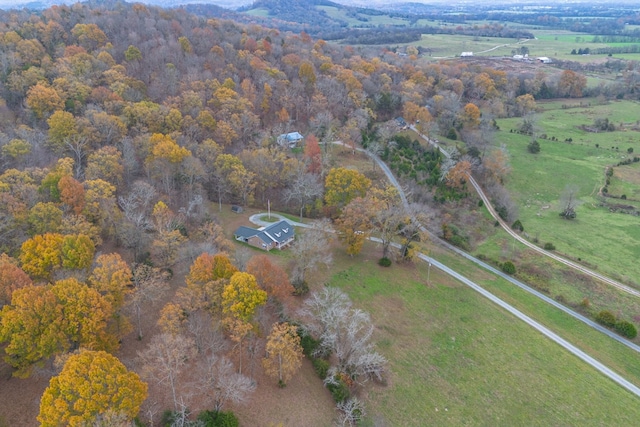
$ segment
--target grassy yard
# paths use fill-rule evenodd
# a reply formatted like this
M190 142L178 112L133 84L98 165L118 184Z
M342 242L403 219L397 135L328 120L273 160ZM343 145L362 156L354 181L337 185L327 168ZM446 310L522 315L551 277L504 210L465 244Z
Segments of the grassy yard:
M610 104L586 106L588 101L583 100L584 107L561 109L562 102L542 104L545 110L537 119L538 132L547 134L547 140L538 139L541 145L541 152L535 155L528 152L526 147L531 137L509 132L518 127L520 119L498 120L501 130L496 135L496 143L505 145L509 151L512 170L506 185L519 207L519 216L530 238L553 243L559 251L587 262L606 274L637 282L640 275L640 266L635 262L640 256L640 230L636 216L610 212L608 207L602 207L598 191L605 181L604 168L628 157L627 149L632 147L635 153L640 151L640 141L638 132L630 130L598 133L588 133L577 126L592 124L595 118L608 118L616 124L634 122L640 112L640 105L632 102L614 102ZM559 216L561 195L567 184L579 187L578 194L581 203L577 210L577 219L573 221L564 220ZM636 176L621 169L616 176L614 191L635 194L637 183L632 181L623 181L625 176ZM570 137L573 143L564 143ZM550 141L553 136L559 141Z
M634 423L640 413L634 397L523 323L516 320L471 290L431 269L431 285L426 285L427 272L424 267L391 266L388 270L375 265L376 253L360 255L356 260L338 258L328 283L342 288L349 293L356 305L370 312L377 328L376 338L378 348L390 361L391 374L387 386L369 387L368 406L370 422L382 418L393 425L564 425L568 423L583 425L629 425ZM627 353L569 320L562 319L556 314L543 315L551 319L546 323L560 323L561 328L571 329L574 336L585 337L588 347L608 350L610 344L624 361L618 363L623 372L632 372L636 383L640 377L640 363L637 356ZM538 303L524 299L523 305L536 312L542 311ZM473 277L488 282L496 281L486 273L475 271ZM509 298L512 291L502 283L495 286Z

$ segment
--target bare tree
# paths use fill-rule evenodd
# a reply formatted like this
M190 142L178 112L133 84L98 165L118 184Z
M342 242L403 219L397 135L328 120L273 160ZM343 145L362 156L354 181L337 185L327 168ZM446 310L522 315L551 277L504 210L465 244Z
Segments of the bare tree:
M374 378L380 381L384 372L387 361L383 356L374 351L371 341L374 327L368 314L360 309L354 309L350 300L344 292L337 288L325 287L322 291L313 293L306 302L301 314L309 320L308 329L317 336L320 342L320 351L335 354L338 363L332 372L335 374L340 373L345 373L356 380L366 381L367 379ZM332 377L336 375L327 375Z
M250 394L255 391L256 385L254 381L247 377L236 372L233 363L225 357L218 357L214 355L203 361L205 374L201 377L200 387L214 402L214 411L221 411L227 402L231 402L235 404L240 404L245 403L248 399Z
M133 269L132 283L134 288L133 296L129 301L129 306L134 310L138 329L138 339L142 339L143 335L141 320L141 313L144 305L153 303L163 296L167 289L167 274L159 269L143 264L136 264Z
M318 176L312 173L307 173L301 168L294 178L289 187L286 189L284 197L287 204L294 199L299 207L299 212L300 220L302 220L303 210L306 204L316 198L323 194L323 184L319 181Z
M578 186L572 184L568 184L564 189L561 195L560 200L560 207L561 211L560 216L566 219L575 219L577 215L575 211L576 207L580 204L577 195L579 190Z
M179 375L185 367L190 358L195 355L195 346L192 339L179 335L174 335L166 333L162 333L153 337L147 348L143 351L138 353L143 362L143 373L154 380L161 385L167 385L170 387L174 404L174 409L178 411L180 406L176 390L176 384Z
M306 277L309 272L315 271L320 264L329 265L332 261L332 256L330 248L330 240L328 231L324 231L328 228L328 223L324 223L317 228L309 229L299 236L292 246L291 252L294 264L291 281L295 288L303 285L306 281Z
M338 424L342 426L356 426L364 417L366 415L365 410L364 403L355 396L351 398L337 403L336 407L339 412L338 419Z

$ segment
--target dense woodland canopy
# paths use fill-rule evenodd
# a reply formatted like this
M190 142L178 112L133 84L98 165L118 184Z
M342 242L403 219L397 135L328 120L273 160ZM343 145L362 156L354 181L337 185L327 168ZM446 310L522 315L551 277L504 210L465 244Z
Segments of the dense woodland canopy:
M399 175L425 190L415 196L444 203L466 197L465 176L472 169L497 188L509 167L503 152L489 149L494 117L525 116L536 110L535 98L559 96L580 97L587 91L585 77L571 69L555 75L529 69L517 74L492 68L490 62L421 62L414 51L403 57L385 49L370 50L330 44L309 36L196 16L181 10L165 10L138 4L114 3L106 5L55 6L41 12L13 11L0 13L0 252L0 341L15 375L29 376L34 367L49 366L55 356L85 348L97 353L78 353L52 382L45 402L74 392L63 388L65 375L82 377L77 361L91 358L105 370L115 369L125 379L130 373L100 351L116 351L119 340L133 329L144 340L145 306L156 302L167 290L166 281L176 263L191 265L183 285L160 313L161 334L154 336L139 357L144 378L172 392L173 410L181 412L178 378L188 360L200 356L210 377L202 376L219 412L227 401L244 402L255 387L242 365L244 356L257 354L255 342L268 343L264 367L279 382L288 381L300 364L300 330L286 322L294 317L289 303L293 292L304 293L308 273L330 260L326 235L312 230L297 240L290 274L267 259L252 259L233 248L214 216L224 203L279 209L299 215L333 218L350 256L358 253L366 236L375 231L383 237L384 256L390 255L390 240L397 235L403 242L398 258L410 259L420 232L398 208L398 195L390 189L377 188L364 173L334 166L330 151L319 144L340 140L350 147L362 146L385 159ZM368 344L370 322L367 314L352 308L345 295L326 290L315 295L307 312L311 331L340 330L350 324L358 326L347 333L360 348L318 332L319 350L309 347L308 357L323 358L334 352L340 360L325 383L334 390L382 377L384 361ZM443 134L464 141L449 161L381 124L401 115L428 135ZM293 151L277 146L277 135L294 131L308 135L305 148ZM630 77L617 87L599 89L603 95L634 94L638 80ZM237 368L219 351L232 342ZM140 402L147 388L139 385L133 393ZM138 403L122 409L128 415L138 410ZM330 318L335 303L343 317ZM629 76L638 75L630 63ZM348 405L356 414L359 404Z

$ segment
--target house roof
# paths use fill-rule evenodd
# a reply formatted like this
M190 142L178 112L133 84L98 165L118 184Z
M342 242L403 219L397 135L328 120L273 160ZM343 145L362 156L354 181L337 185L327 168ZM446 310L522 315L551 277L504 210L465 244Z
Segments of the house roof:
M268 236L279 243L282 243L294 236L294 228L287 220L282 220L278 222L266 227L262 231Z
M255 229L245 226L241 226L235 231L234 236L248 239L255 236L259 238L264 242L268 244L273 242L280 243L284 243L295 235L293 226L287 220L282 220L261 229Z
M241 226L235 231L234 236L245 238L249 238L254 236L260 232L260 230L244 226Z
M302 135L298 132L290 132L292 133L282 134L278 138L284 139L288 141L296 141L304 139L304 136Z

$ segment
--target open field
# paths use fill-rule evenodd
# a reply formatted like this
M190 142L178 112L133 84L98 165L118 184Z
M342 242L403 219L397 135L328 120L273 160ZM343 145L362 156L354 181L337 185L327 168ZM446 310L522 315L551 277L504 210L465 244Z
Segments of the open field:
M538 155L531 154L525 149L531 137L508 132L518 127L520 119L498 120L501 131L496 133L496 144L505 144L509 152L512 170L506 184L519 207L519 216L530 239L537 238L541 243L552 242L558 250L588 263L598 270L615 277L621 277L636 283L640 274L640 266L635 262L640 255L640 230L637 226L637 217L627 214L610 212L608 207L600 207L601 197L597 195L605 179L604 172L606 167L628 157L627 149L640 150L639 133L631 130L596 133L587 132L577 127L591 124L595 118L608 118L615 123L633 123L640 112L640 104L629 102L615 102L604 105L586 106L588 101L583 100L584 107L561 109L562 101L542 105L545 110L535 121L540 133L547 133L548 140L538 139L542 148ZM577 207L578 218L573 221L563 220L558 214L561 194L567 185L577 186L581 205ZM633 183L617 185L631 195L634 187ZM608 198L609 204L621 201ZM572 138L572 143L559 142ZM565 101L569 105L577 101ZM549 141L554 136L558 141Z
M390 361L391 373L388 386L376 386L370 389L368 407L371 420L383 418L391 425L563 425L569 420L579 425L628 424L635 420L635 398L522 323L517 321L469 289L432 269L430 285L425 285L427 272L423 264L419 268L395 265L386 270L374 264L379 254L376 247L373 254L367 252L353 259L338 259L328 284L341 287L349 293L357 306L370 312L377 327L376 337L378 348ZM633 371L637 383L640 373L637 356L621 354L623 370ZM485 281L495 280L487 274L477 271L473 275ZM581 328L564 319L564 328ZM524 305L537 305L530 301Z

